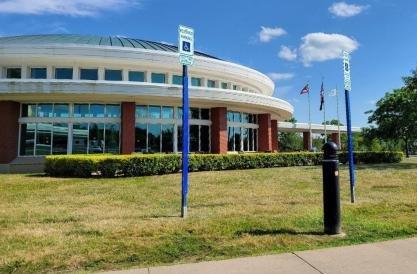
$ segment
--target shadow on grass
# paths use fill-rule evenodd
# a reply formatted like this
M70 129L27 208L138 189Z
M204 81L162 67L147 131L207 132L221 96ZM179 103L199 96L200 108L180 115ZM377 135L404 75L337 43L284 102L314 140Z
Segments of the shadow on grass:
M36 173L32 174L25 174L25 177L34 178L40 178L49 177L47 174L43 173Z
M315 236L319 236L326 235L322 232L316 231L296 231L292 229L250 229L248 230L237 231L235 234L238 236L241 236L247 234L253 236L276 235L298 235Z
M363 164L355 165L355 168L358 170L382 170L391 169L404 170L417 169L417 163L398 163L394 164Z
M150 215L146 215L139 218L146 220L147 220L163 218L181 218L181 216L179 215L161 215L154 214Z

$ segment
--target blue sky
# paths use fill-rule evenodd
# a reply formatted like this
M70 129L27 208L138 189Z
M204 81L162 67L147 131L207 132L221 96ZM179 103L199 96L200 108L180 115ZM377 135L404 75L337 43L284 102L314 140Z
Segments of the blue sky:
M342 66L338 54L343 48L352 52L352 121L355 126L367 125L367 116L363 112L374 108L375 102L387 92L402 85L401 78L417 66L417 2L413 0L357 0L344 2L325 0L316 1L306 0L279 1L267 0L214 0L210 1L194 0L173 1L167 0L20 0L0 0L0 36L13 35L59 33L118 35L172 43L177 42L177 28L180 23L195 28L197 49L230 61L251 67L271 76L276 82L275 96L289 101L295 108L295 118L302 123L308 120L307 97L298 94L308 80L311 87L312 121L321 123L323 115L319 110L319 93L322 76L326 90L343 86ZM326 97L328 119L336 117L335 97ZM340 96L341 119L344 123L344 98Z

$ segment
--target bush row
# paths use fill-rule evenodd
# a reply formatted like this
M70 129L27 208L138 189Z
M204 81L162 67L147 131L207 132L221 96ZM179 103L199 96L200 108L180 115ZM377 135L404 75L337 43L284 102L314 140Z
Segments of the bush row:
M46 156L45 171L49 176L66 177L89 177L93 176L110 177L125 176L127 177L157 175L175 173L181 171L181 155L175 154L135 154L131 155L102 155L96 156L76 155ZM298 152L300 153L262 153L240 154L192 154L189 158L189 171L205 171L228 170L297 166L311 166L321 164L322 157L322 153ZM403 156L401 152L355 152L355 159L357 163L389 163L400 162ZM339 155L341 163L347 163L347 154L342 152Z

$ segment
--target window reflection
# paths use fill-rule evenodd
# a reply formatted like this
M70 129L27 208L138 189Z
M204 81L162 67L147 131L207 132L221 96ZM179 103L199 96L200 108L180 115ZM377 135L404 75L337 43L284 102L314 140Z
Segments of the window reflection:
M151 152L157 153L160 152L160 148L161 126L160 124L149 124L148 127L148 151Z
M38 155L47 155L51 154L51 142L52 124L48 123L38 123L37 125L36 138L36 150L35 154Z
M34 155L35 136L36 124L34 123L29 123L27 124L22 124L21 127L20 149L20 155L23 156L29 156Z
M105 152L108 153L118 154L119 152L119 125L117 124L106 124L105 127Z
M53 139L52 154L67 154L68 136L68 124L64 123L57 123L53 125Z
M144 82L145 80L145 73L140 71L129 71L129 81Z
M173 145L174 129L174 125L172 124L168 124L170 125L162 125L162 147L161 151L165 153L168 153L173 152Z
M90 123L89 128L89 144L88 151L93 154L96 153L103 153L104 151L104 124L102 123Z
M111 118L119 118L120 116L120 105L106 105L106 117Z
M89 132L87 123L83 123L81 124L74 124L73 127L72 153L74 154L83 154L87 153L88 141Z
M73 115L75 118L88 117L89 117L89 105L87 104L74 104L74 111Z
M37 117L53 117L52 108L52 104L38 104L37 109Z
M69 117L69 105L67 104L54 104L54 113L53 117L56 117L65 118Z
M105 106L101 104L100 104L91 104L90 107L90 117L104 118Z
M56 68L55 71L55 79L72 79L73 77L73 69L71 68Z
M135 151L138 152L146 152L147 150L147 125L145 124L136 124L135 131Z
M45 68L31 68L31 78L34 79L46 79L47 77L47 69Z

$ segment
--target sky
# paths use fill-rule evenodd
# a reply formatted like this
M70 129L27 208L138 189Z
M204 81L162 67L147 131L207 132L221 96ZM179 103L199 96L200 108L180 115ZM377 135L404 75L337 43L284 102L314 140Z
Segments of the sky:
M351 51L351 66L352 88L351 94L352 125L367 126L367 116L364 112L375 108L375 104L385 93L402 86L402 77L408 75L412 69L417 68L417 0L354 0L350 1L314 0L226 0L184 0L180 1L162 0L0 0L0 36L57 33L116 35L176 44L179 24L187 25L195 29L196 49L229 61L250 67L268 75L276 84L274 96L287 101L295 107L294 117L300 122L308 122L308 97L299 93L306 83L310 84L312 123L323 123L323 112L319 111L320 99L319 95L322 79L326 93L337 87L339 91L340 120L345 123L345 115L341 50ZM326 96L326 120L336 119L336 98Z

